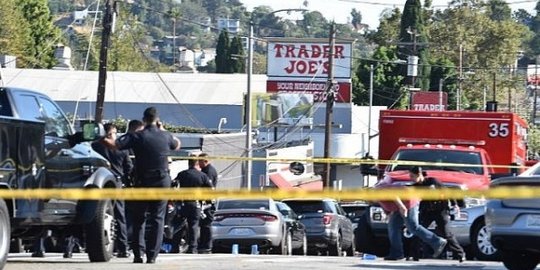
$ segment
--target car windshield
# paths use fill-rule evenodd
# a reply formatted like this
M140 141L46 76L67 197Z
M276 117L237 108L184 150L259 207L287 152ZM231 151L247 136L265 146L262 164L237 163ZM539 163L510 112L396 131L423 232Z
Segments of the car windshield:
M399 151L394 158L394 160L427 162L434 163L450 163L474 165L482 165L481 155L477 152L468 151L448 150L426 149L405 149ZM482 166L467 167L465 166L451 166L446 165L442 166L422 166L424 170L441 170L465 172L475 174L483 174L484 172ZM389 166L389 171L407 170L413 165L407 165L393 164Z
M298 214L313 213L322 213L331 212L330 210L326 208L324 203L321 201L286 201L285 203L291 208Z
M268 200L227 200L223 201L218 202L218 210L231 209L251 209L268 210L270 209L269 202Z

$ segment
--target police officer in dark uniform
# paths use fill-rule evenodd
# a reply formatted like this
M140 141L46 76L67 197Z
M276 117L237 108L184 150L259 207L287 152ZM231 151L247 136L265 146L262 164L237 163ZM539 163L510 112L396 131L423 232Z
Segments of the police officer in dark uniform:
M168 167L168 156L171 150L176 150L180 148L180 141L168 132L164 130L160 122L157 110L153 107L149 107L144 111L143 120L145 127L142 131L130 133L120 138L116 141L108 141L111 145L115 146L119 149L133 149L135 156L135 166L137 183L134 186L138 188L170 188L171 184ZM132 211L133 233L132 247L134 255L134 263L142 263L141 248L140 242L145 240L145 233L144 222L149 227L148 234L146 241L146 251L147 263L155 263L160 250L163 238L164 224L164 219L166 211L167 200L162 200L158 201L138 201L132 203L135 209Z
M197 201L184 201L181 209L183 216L187 219L188 225L188 233L189 237L188 242L189 248L187 252L190 253L198 253L199 229L199 220L201 216L201 204ZM191 188L206 187L213 188L213 186L206 174L202 173L197 159L192 159L188 160L189 168L180 172L175 179L177 182L180 188Z
M110 162L111 169L115 176L122 181L119 185L126 186L130 185L127 182L133 168L132 162L128 154L127 150L119 150L111 149L100 141L92 142L92 148ZM121 258L125 258L129 257L128 246L128 234L127 232L125 204L123 200L115 200L114 213L116 224L116 233L115 248L118 250L117 257ZM104 127L107 137L116 140L117 132L117 126L111 123L106 123Z
M206 174L211 181L213 185L213 187L217 187L218 174L216 169L215 168L208 159L207 160L208 154L206 153L202 153L198 156L202 159L199 160L199 164L202 172Z
M449 200L421 200L419 208L419 223L423 226L427 228L432 222L436 223L438 232L447 240L447 248L456 254L457 258L461 263L465 257L465 253L463 249L459 244L457 240L451 231L449 226L450 218L450 206L457 207L456 200L447 201ZM420 166L415 166L410 169L410 174L417 177L422 180L416 182L413 186L436 188L442 188L443 186L438 180L432 177L426 177L427 175ZM419 254L413 256L415 260L418 260ZM416 247L420 247L420 244L416 243ZM414 250L420 250L418 248Z
M200 220L200 230L199 249L199 253L211 253L212 247L212 238L211 225L214 219L215 206L211 202L207 202L202 206L203 210L203 216ZM215 168L207 158L208 154L206 153L202 153L198 156L200 157L199 164L202 172L206 174L212 183L215 189L217 185L218 174Z

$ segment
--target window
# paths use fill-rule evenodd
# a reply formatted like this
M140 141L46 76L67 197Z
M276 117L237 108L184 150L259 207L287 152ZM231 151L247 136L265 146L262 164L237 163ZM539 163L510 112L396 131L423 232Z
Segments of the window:
M22 93L16 93L15 97L16 103L19 108L18 112L21 119L36 121L45 121L43 114L42 114L40 106L35 96L30 94Z
M6 89L0 88L0 115L5 116L13 116L12 110L11 109L11 105L8 98Z
M459 171L475 174L484 174L481 157L479 152L465 151L444 150L424 149L413 149L411 150L402 150L396 155L395 160L416 161L438 163L451 163L473 165L481 165L479 166L422 166L424 170L436 170ZM390 171L403 170L407 170L412 166L408 165L401 165L395 164L391 166Z
M65 137L71 134L71 128L69 123L62 112L57 106L57 105L48 99L41 96L39 99L43 107L45 114L45 132L50 135L58 137Z
M315 213L323 213L332 212L326 206L325 208L325 203L321 201L309 201L305 200L307 201L286 201L285 203L291 208L298 214Z
M223 200L225 201L220 201L218 204L218 210L231 209L250 209L269 210L270 206L269 205L269 201L267 200L238 200L240 201L232 200Z

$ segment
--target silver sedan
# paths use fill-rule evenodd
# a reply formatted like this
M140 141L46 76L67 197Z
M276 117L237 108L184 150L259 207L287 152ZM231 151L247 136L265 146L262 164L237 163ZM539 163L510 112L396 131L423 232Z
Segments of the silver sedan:
M287 239L291 235L287 233L285 220L278 209L274 200L270 199L258 199L254 200L234 199L219 199L217 204L212 225L213 243L213 252L231 252L233 245L237 245L239 252L251 252L255 247L258 252L264 253L269 252L286 255L292 253L290 243L292 239Z

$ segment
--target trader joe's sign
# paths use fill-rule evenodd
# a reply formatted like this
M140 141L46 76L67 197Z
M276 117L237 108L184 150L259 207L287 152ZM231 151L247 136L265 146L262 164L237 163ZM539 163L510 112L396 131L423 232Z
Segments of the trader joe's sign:
M329 71L329 63L330 45L322 39L318 42L310 42L314 39L309 39L310 43L300 39L296 39L291 41L284 39L282 40L276 39L269 41L267 49L268 54L268 77L293 77L316 78L327 78ZM351 79L352 49L352 41L345 43L336 43L333 50L334 60L334 78L339 79Z

